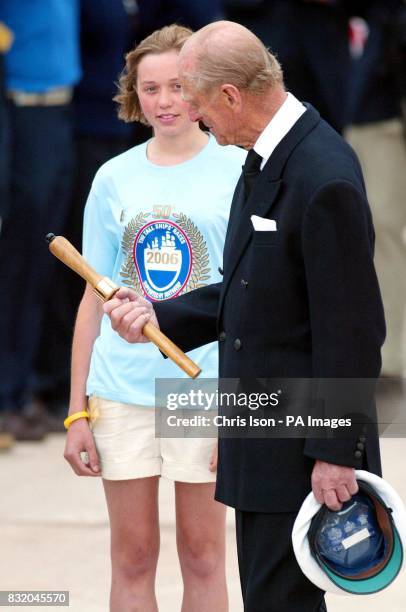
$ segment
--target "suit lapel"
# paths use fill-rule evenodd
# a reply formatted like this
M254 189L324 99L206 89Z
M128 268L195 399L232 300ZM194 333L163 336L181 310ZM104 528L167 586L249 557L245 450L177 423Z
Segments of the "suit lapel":
M241 198L245 198L242 177L240 177L234 195L230 215L230 219L225 242L223 262L224 272L223 284L219 307L220 315L225 294L234 272L253 235L253 229L251 219L251 215L255 214L266 218L276 201L283 183L282 178L283 170L294 149L317 124L320 120L319 113L310 105L306 104L307 110L299 119L278 145L265 165L254 186L246 203L241 206Z
M244 186L243 175L241 175L238 182L234 192L230 212L229 222L227 228L223 252L223 268L224 266L224 261L228 260L229 256L229 252L233 241L233 236L237 223L239 215L238 211L242 209L245 196L244 191Z

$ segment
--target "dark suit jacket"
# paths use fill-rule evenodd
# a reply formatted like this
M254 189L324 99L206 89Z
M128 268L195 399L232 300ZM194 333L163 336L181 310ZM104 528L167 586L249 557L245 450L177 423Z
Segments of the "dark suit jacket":
M374 233L360 166L353 151L310 105L307 110L278 145L259 176L241 214L236 214L243 191L243 180L238 182L234 196L224 252L224 277L222 283L201 288L172 301L155 304L161 330L186 351L219 338L220 377L375 378L380 372L380 350L385 334L382 304L373 262ZM315 458L342 465L380 471L379 447L376 435L369 433L365 441L354 431L354 437L335 441L319 439L220 439L216 499L242 510L262 512L296 511L311 487L310 477ZM252 214L276 220L278 232L254 232L250 218Z

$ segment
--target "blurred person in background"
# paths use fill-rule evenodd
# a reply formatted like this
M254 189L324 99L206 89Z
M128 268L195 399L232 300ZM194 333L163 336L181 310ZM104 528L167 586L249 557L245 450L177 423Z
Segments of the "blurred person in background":
M177 545L184 586L182 610L227 612L228 608L225 574L225 507L214 500L217 457L217 438L155 438L155 378L178 378L184 375L151 344L144 347L131 346L114 332L101 304L88 285L78 311L72 349L72 381L65 457L77 475L102 477L110 517L112 573L110 608L112 612L132 610L156 612L155 577L159 551L158 486L160 475L175 483ZM127 55L125 72L120 80L120 117L127 122L141 121L153 127L154 134L151 139L115 157L102 166L95 176L85 209L83 251L85 257L93 267L119 284L132 287L151 301L160 302L220 280L223 248L233 191L246 153L237 147L220 147L214 138L189 119L187 102L183 101L177 66L179 51L193 32L175 24L154 32ZM216 378L218 370L218 345L214 341L189 355L203 368L206 377ZM88 453L88 463L82 460L81 451Z
M1 223L6 213L7 203L7 183L8 149L7 143L8 133L8 125L6 109L5 86L5 72L4 59L5 53L9 51L13 41L13 36L11 31L4 23L0 21L0 232L1 230Z
M120 121L117 116L116 106L112 99L116 91L115 84L122 69L124 55L135 43L138 12L137 3L133 0L80 0L80 43L82 78L75 88L73 98L74 143L75 149L75 171L73 177L73 192L66 221L62 233L80 252L81 244L84 206L95 174L99 167L109 159L128 149L134 141L134 126ZM52 289L52 299L47 300L46 315L42 331L42 340L37 352L35 362L35 408L39 418L48 411L59 418L59 427L64 431L62 414L66 413L69 400L70 359L72 332L79 303L83 293L83 281L68 268L58 265ZM47 352L41 349L45 343L48 347Z
M177 23L189 27L194 30L199 29L204 26L223 17L223 0L205 0L205 2L192 2L189 0L137 0L139 18L139 39L143 38L156 29L172 23Z
M8 206L3 218L0 236L0 335L0 418L4 429L20 440L41 440L46 432L46 426L31 413L33 359L39 349L44 312L54 264L44 243L44 235L51 229L57 234L63 226L69 204L73 167L72 120L70 106L73 85L80 79L78 17L77 0L2 0L0 7L0 19L12 33L15 41L5 55L5 109L9 131L7 156L9 161L5 180L8 193ZM48 346L44 343L40 349L47 352Z
M406 124L404 114L406 99L406 3L402 0L367 0L358 3L358 16L362 18L352 22L353 28L352 45L353 55L350 91L351 95L348 113L351 125L345 135L354 148L362 164L376 231L375 263L383 298L387 324L387 336L382 353L383 362L382 373L387 377L396 377L390 385L383 385L382 389L400 391L399 377L406 374L405 333L406 289L406 248L402 238L402 231L406 226Z
M295 96L314 105L326 121L341 134L346 124L346 102L348 91L348 76L350 68L350 56L348 46L348 7L346 1L338 0L224 0L225 9L228 19L239 22L255 33L271 50L282 64L286 86Z
M0 232L2 220L6 214L7 204L7 184L8 148L7 144L8 132L5 93L4 54L9 51L13 38L11 31L4 23L0 21ZM0 419L0 451L7 450L14 444L14 438L10 433L4 430Z

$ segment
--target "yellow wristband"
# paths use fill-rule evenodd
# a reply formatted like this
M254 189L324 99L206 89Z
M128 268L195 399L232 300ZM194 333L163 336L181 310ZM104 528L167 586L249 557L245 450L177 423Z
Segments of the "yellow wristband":
M72 422L73 422L81 418L85 418L89 419L90 417L89 413L86 411L80 411L72 414L67 417L64 421L64 427L68 430Z

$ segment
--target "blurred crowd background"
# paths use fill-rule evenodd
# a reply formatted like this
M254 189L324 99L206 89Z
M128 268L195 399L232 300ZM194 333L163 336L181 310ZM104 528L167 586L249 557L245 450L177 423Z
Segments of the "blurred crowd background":
M8 450L16 440L42 440L48 432L61 430L68 403L70 348L75 315L84 286L82 281L50 255L44 239L47 232L63 235L81 250L82 214L91 182L98 167L112 157L151 136L147 127L118 121L113 98L126 51L155 29L174 22L197 29L215 20L224 18L242 23L258 35L282 63L287 88L300 99L312 103L324 118L354 146L363 168L376 231L376 266L386 311L387 337L383 351L383 376L399 378L405 374L406 248L406 3L402 0L210 0L199 2L181 0L0 0L0 449Z

